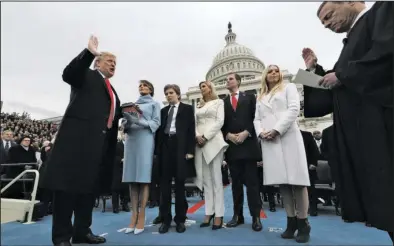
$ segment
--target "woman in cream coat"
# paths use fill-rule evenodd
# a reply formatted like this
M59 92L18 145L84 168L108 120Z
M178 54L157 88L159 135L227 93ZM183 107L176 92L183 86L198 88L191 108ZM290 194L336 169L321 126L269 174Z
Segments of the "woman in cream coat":
M195 164L197 176L195 182L200 190L204 190L205 204L205 220L199 227L206 227L210 226L211 220L215 218L211 229L216 230L222 228L224 212L224 193L223 189L221 168L225 151L229 145L224 140L221 130L224 122L224 104L223 100L219 99L215 92L213 84L208 81L203 81L199 85L203 99L198 106L196 112L196 141L197 143L195 155Z
M283 77L277 65L271 65L263 72L261 93L257 100L256 110L254 124L256 132L261 142L263 162L264 185L280 185L280 191L283 197L284 205L288 219L287 229L281 236L286 239L293 238L296 230L299 230L296 239L297 242L307 242L309 239L310 227L307 220L308 202L307 186L310 186L306 155L302 136L296 121L300 111L300 101L298 92L294 83L283 83ZM295 209L294 199L295 200L297 211Z

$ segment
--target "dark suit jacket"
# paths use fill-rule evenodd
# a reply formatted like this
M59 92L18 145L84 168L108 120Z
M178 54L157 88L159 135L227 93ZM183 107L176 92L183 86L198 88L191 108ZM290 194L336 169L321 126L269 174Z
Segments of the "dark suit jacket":
M47 166L43 183L45 187L54 190L58 190L79 193L94 193L99 192L102 187L111 187L111 181L118 130L118 122L121 116L120 101L113 87L112 89L116 97L116 106L114 123L111 129L107 131L107 122L110 111L110 96L104 80L101 74L97 71L89 69L95 57L92 53L85 49L67 65L63 72L63 80L71 86L71 92L70 101L59 128L54 146L51 155L47 161ZM103 153L104 150L108 152Z
M312 165L317 166L320 153L317 145L313 137L312 133L311 133L307 131L302 131L301 129L301 132L303 139L305 149L306 153L308 168L311 180L312 179L317 179L317 175L316 170L311 170L309 169L310 165Z
M239 94L237 106L236 110L234 111L231 104L231 96L228 96L222 100L224 100L225 116L224 122L222 130L225 140L228 133L239 133L246 130L251 134L241 145L236 145L227 139L226 141L229 145L229 146L225 153L225 157L227 161L246 160L261 161L261 149L259 148L258 141L255 131L253 121L254 121L256 106L256 97L253 95L249 95L241 91Z
M193 106L181 103L180 102L176 117L176 135L178 148L177 167L177 172L176 176L181 179L195 177L194 159L186 160L186 154L190 154L194 155L196 146L195 137L195 120ZM159 162L160 175L168 177L168 176L175 175L168 172L168 163L165 163L163 156L165 150L163 148L163 143L166 137L164 131L167 123L168 113L171 106L167 106L161 109L161 124L156 134L156 152Z
M123 141L118 141L116 145L116 154L114 162L113 170L112 183L112 190L114 191L118 191L126 188L127 190L127 185L126 183L122 183L123 169L123 164L122 160L124 157L124 145Z
M3 141L4 140L0 139L0 164L3 164L7 163L8 160L9 148L7 152L5 149L5 145L4 147ZM0 166L0 174L4 174L6 168ZM13 146L17 145L14 141L10 141L10 149Z
M13 145L9 150L8 158L7 163L14 163L12 164L21 163L37 163L36 155L36 151L33 147L29 147L27 151L20 145ZM14 178L18 176L19 174L25 170L25 165L21 166L8 166L5 170L8 179L9 178ZM38 170L38 166L36 165L32 165L32 169ZM27 175L30 176L32 175Z
M322 139L320 147L321 151L321 155L323 158L323 159L328 161L332 158L329 157L332 155L333 148L332 147L334 144L333 136L334 138L333 126L331 125L332 126L328 127L322 131ZM331 162L327 163L330 164L330 163Z

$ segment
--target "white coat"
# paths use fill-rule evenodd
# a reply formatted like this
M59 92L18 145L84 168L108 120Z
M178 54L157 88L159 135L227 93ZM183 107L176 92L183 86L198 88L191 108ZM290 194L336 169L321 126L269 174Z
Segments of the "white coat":
M195 183L198 188L202 189L203 180L202 169L203 157L207 165L213 164L221 166L221 162L219 163L211 163L218 154L223 155L228 146L228 145L224 140L223 135L221 129L224 123L224 103L222 99L215 99L217 100L208 101L202 108L197 108L196 113L196 136L204 136L208 140L205 145L201 148L196 146L195 156L195 160L196 174ZM221 178L221 172L220 175Z
M264 185L288 184L293 185L310 186L309 174L308 172L306 154L302 136L300 130L296 121L300 111L300 101L298 92L294 83L287 83L281 91L277 91L271 98L271 94L266 95L261 99L257 101L256 108L254 125L257 136L261 133L274 129L281 134L273 141L265 141L260 138L262 151L263 163Z

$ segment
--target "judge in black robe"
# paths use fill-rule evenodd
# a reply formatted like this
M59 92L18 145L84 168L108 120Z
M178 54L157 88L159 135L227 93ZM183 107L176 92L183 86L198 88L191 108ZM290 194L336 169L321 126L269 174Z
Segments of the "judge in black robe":
M344 42L344 46L339 58L331 74L327 74L319 64L315 68L315 73L325 77L324 83L329 82L329 77L335 75L339 84L330 90L317 89L304 86L304 108L305 117L319 117L333 112L334 123L333 128L333 159L337 166L336 181L342 201L342 218L349 221L368 221L372 226L393 233L394 206L392 193L393 189L393 164L392 153L393 131L393 98L392 94L393 66L393 19L394 8L392 2L376 2L372 8L354 22ZM325 16L322 21L326 25L330 17Z

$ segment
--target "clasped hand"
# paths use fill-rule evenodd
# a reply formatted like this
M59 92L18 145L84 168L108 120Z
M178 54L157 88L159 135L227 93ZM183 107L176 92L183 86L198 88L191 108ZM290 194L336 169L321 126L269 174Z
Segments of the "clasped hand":
M273 129L272 130L265 132L260 133L259 137L267 141L271 141L275 139L278 135L279 137L279 132Z
M249 132L245 130L239 133L228 133L227 135L227 139L231 141L233 143L238 145L239 144L243 143L249 135Z
M201 147L205 145L206 141L206 139L202 136L196 136L196 141L199 147Z

